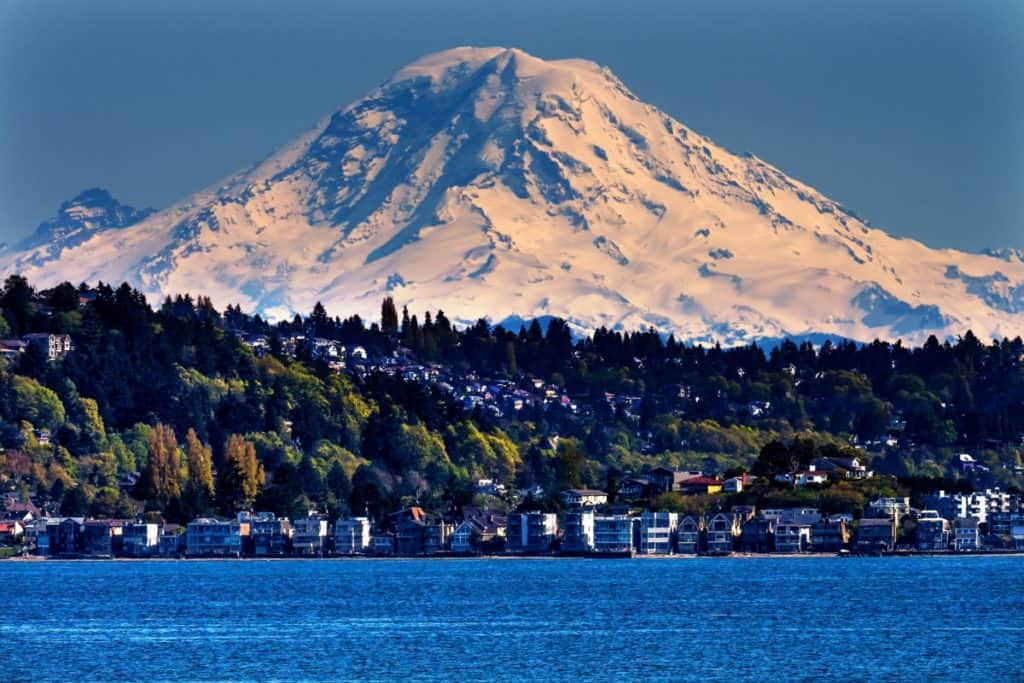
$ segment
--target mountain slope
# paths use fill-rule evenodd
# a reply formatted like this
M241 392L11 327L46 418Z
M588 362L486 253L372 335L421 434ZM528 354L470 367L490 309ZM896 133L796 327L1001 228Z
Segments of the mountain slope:
M932 248L873 229L845 208L752 155L734 155L638 99L606 69L582 60L543 61L520 51L500 48L459 48L423 58L256 166L126 229L101 229L77 244L35 246L4 256L5 265L41 282L126 279L150 294L203 291L220 304L235 302L273 317L307 310L319 299L332 311L376 316L381 297L389 294L413 310L443 308L466 319L560 315L581 328L654 326L687 339L736 343L755 338L825 332L860 339L958 335L971 327L979 336L1019 334L1024 328L1024 262Z

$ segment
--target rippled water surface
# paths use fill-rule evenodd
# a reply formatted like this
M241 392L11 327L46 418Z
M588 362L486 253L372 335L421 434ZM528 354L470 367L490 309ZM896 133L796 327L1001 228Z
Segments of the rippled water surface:
M0 562L0 680L338 680L342 679L551 680L947 680L1024 681L1024 557L921 558L870 559L430 560Z

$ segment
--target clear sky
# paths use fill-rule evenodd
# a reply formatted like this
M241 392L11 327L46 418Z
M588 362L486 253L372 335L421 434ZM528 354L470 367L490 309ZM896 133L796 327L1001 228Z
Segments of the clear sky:
M870 0L589 1L391 0L340 2L237 0L9 1L0 3L0 241L16 239L54 212L61 201L88 187L102 186L130 205L163 207L255 161L425 53L462 45L516 46L543 58L584 57L610 67L637 95L735 152L750 151L844 204L878 227L931 244L974 250L989 246L1024 247L1024 1Z

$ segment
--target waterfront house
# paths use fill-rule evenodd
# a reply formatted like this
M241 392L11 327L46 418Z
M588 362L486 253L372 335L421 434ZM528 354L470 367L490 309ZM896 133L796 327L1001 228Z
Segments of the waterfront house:
M594 537L593 550L597 553L611 553L615 554L632 553L634 548L634 519L626 515L620 515L594 516Z
M291 522L285 518L277 518L273 513L265 512L259 512L250 520L250 541L252 554L259 557L285 556L289 551L294 531Z
M82 554L86 556L112 558L116 553L120 553L123 527L123 522L112 520L91 520L84 523L82 529Z
M78 556L82 551L84 543L84 518L76 517L61 518L55 525L48 525L47 530L49 537L49 555L59 557L71 557Z
M305 556L323 556L326 551L326 544L328 528L328 521L325 517L315 514L310 514L306 517L297 519L292 523L293 530L292 537L292 551L294 555Z
M561 548L562 553L586 553L594 550L594 524L595 514L593 508L567 512L564 518L564 527Z
M157 554L159 543L159 528L156 523L126 523L122 528L121 539L121 553L128 557L149 557Z
M428 556L437 554L445 551L449 548L450 539L453 529L452 525L441 520L433 520L427 522L423 528L423 554Z
M515 553L545 553L550 551L558 531L557 518L555 514L535 511L523 513L513 513L508 516L507 539L507 551Z
M740 551L750 553L767 553L773 551L774 529L775 520L767 518L762 515L757 515L742 522L739 541Z
M369 549L371 540L369 520L365 517L357 517L349 519L339 519L335 524L334 533L335 553L339 555L349 555L362 554Z
M507 517L504 513L484 508L473 506L468 506L463 509L463 521L452 533L450 548L452 553L467 554L481 552L497 552L504 549Z
M857 531L856 544L856 550L863 552L875 552L890 551L895 547L896 535L896 521L891 518L865 518L860 520Z
M782 521L776 525L774 534L775 542L775 553L799 553L804 551L809 547L811 539L811 525L801 522Z
M835 518L823 518L816 523L810 526L809 549L815 552L837 552L848 547L850 539L849 528L845 519Z
M708 519L706 526L706 541L707 551L712 554L727 554L733 552L735 540L741 533L741 529L738 518L730 513L720 512Z
M47 556L51 554L51 548L50 543L52 539L56 540L57 536L56 527L61 521L57 518L47 518L43 517L24 523L25 533L25 542L26 546L34 551L36 555Z
M980 550L979 523L975 517L963 517L955 520L953 525L954 543L954 548L957 552L974 551Z
M394 534L388 533L382 534L371 536L371 548L373 556L390 556L395 554L395 538Z
M249 522L243 522L236 519L228 520L221 520L210 518L199 518L189 523L187 527L186 552L191 557L241 557L243 542L243 538L249 536Z
M948 550L950 543L950 523L934 510L923 510L918 515L916 533L916 546L919 551L943 551Z
M562 492L562 499L568 507L589 507L606 504L608 500L608 495L604 491L600 491L588 489L570 489Z
M641 526L639 544L639 552L643 554L670 554L673 550L673 542L676 536L678 525L678 514L671 512L657 512L645 511L641 516Z
M187 551L186 537L185 528L175 524L165 524L161 530L159 538L158 553L161 557L179 557Z
M704 522L702 518L694 515L686 515L679 520L677 531L677 548L679 553L686 554L697 554L701 549L701 537L704 530Z

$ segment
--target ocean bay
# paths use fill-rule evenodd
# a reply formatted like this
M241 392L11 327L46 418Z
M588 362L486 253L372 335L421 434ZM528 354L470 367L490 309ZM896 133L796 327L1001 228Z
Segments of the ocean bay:
M579 559L178 561L0 562L6 609L0 628L4 678L12 680L316 680L358 679L559 680L575 679L852 680L1019 680L1024 673L1020 653L1024 638L1024 557L716 559L641 561Z

